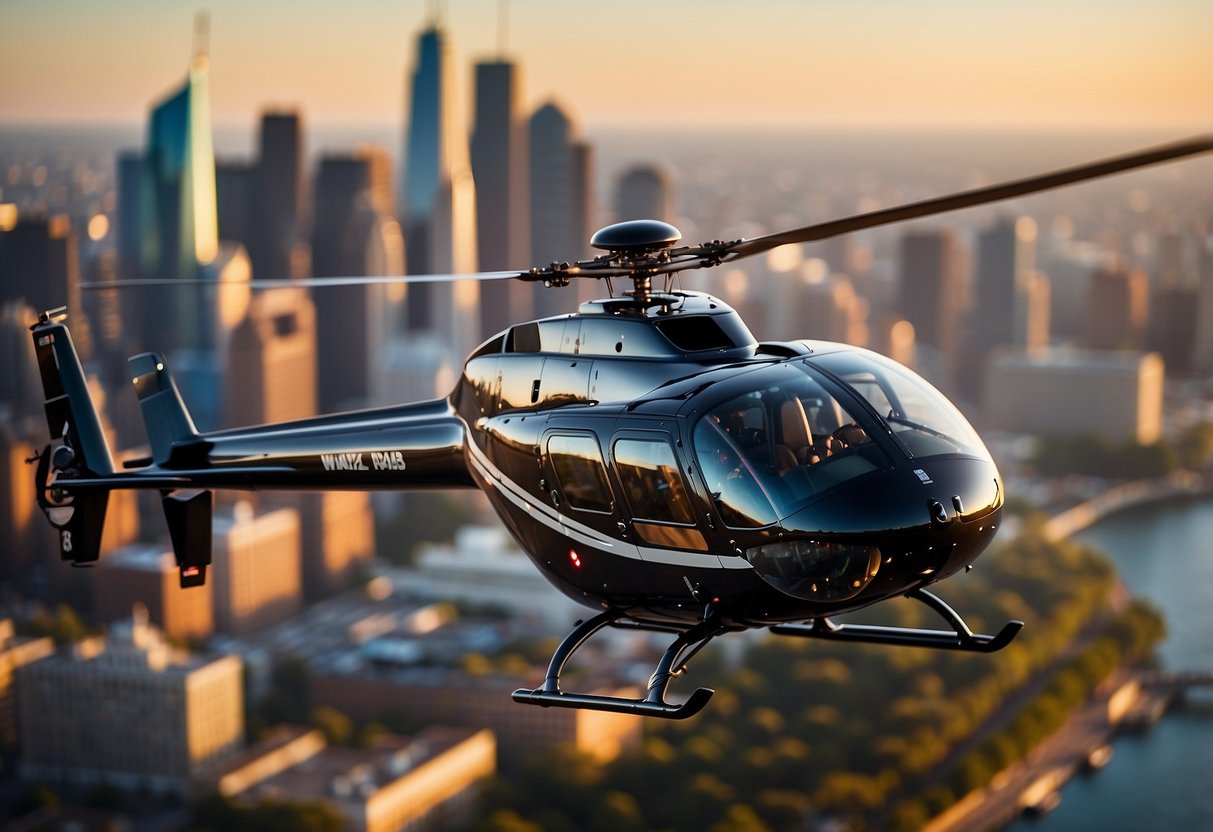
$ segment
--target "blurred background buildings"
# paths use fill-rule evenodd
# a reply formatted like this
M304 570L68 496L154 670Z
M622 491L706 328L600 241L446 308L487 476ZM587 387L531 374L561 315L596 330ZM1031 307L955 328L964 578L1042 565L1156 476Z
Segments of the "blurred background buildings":
M465 355L484 339L521 320L569 312L605 287L587 284L548 290L511 281L248 291L245 280L518 269L588 256L590 234L606 222L650 216L676 223L688 240L753 236L1073 162L1142 144L1135 136L1043 136L1025 152L1019 136L938 137L916 143L894 134L588 131L562 89L526 90L522 62L504 51L474 64L470 89L461 90L447 27L434 19L413 37L403 78L403 141L330 142L301 109L268 104L258 118L252 156L216 152L206 38L200 36L168 94L148 103L141 144L128 132L0 131L0 541L0 599L8 605L68 603L110 634L56 653L46 640L21 640L0 628L0 738L28 776L92 782L107 770L134 784L185 792L204 781L306 796L327 782L345 805L359 803L355 769L373 772L382 790L425 764L462 772L432 803L450 808L474 793L479 777L564 741L608 757L639 742L639 727L625 718L515 707L501 692L535 668L447 666L436 655L507 654L502 610L538 633L559 628L574 616L497 527L468 527L444 553L426 549L407 570L384 567L375 556L404 560L395 531L419 521L429 503L356 494L271 494L222 506L215 524L215 564L206 588L180 590L163 528L135 494L114 495L102 565L84 574L57 562L55 542L36 511L28 457L46 443L40 392L27 327L39 310L65 305L115 445L138 457L144 438L124 366L129 354L164 349L201 429L297 419L335 410L437 397L452 389ZM680 287L713 292L740 310L759 339L821 338L870 347L911 365L946 392L1001 448L1025 437L1097 435L1107 442L1149 445L1213 414L1213 221L1205 160L1189 176L1165 168L950 216L777 251L742 267L681 276ZM422 719L461 727L452 733L394 741L356 761L304 732L266 745L245 743L240 673L268 691L274 662L291 655L310 662L316 702L370 720L405 704ZM384 581L491 616L473 626L417 625L424 605L384 588ZM109 284L143 277L202 279L203 286L81 292L81 282ZM252 777L248 765L295 755L313 767L280 779ZM148 715L135 755L122 725ZM211 747L197 747L189 724L207 720ZM473 495L462 508L466 519L484 522L486 510ZM188 655L165 639L240 656ZM98 689L129 692L97 704ZM27 667L19 686L3 675ZM99 706L110 716L86 726Z

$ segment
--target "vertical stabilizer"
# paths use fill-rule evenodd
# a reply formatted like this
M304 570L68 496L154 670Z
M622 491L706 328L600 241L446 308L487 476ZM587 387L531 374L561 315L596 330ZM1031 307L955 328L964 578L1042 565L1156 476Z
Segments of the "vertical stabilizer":
M90 395L85 375L66 325L66 312L61 308L43 312L31 328L45 399L44 407L51 439L60 442L47 447L40 456L36 475L37 501L59 536L61 558L74 564L89 564L99 557L108 493L104 488L68 493L55 485L57 481L78 478L108 477L114 474L114 462L97 412Z
M153 461L157 464L163 464L169 459L174 445L192 442L198 438L198 433L174 380L169 372L162 356L150 352L134 356L128 361L152 451Z
M65 323L66 313L62 308L41 313L38 323L31 328L45 397L44 407L51 439L61 439L74 455L76 467L83 472L103 476L112 474L115 470L112 456L89 392L87 381L69 332Z

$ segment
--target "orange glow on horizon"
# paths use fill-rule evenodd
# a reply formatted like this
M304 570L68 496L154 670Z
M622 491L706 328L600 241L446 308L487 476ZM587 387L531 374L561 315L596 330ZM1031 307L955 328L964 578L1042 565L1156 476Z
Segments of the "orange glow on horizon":
M583 121L596 125L746 126L1201 127L1213 126L1213 54L1206 35L1213 30L1213 4L1188 0L1076 0L1063 6L1035 0L1010 7L931 0L907 5L870 0L829 7L769 1L738 7L720 2L674 2L655 9L635 1L615 3L609 16L591 6L520 0L511 6L509 55L524 64L529 104L558 94ZM399 125L404 112L405 80L415 35L426 24L425 4L350 3L337 16L331 7L272 0L256 5L220 0L211 3L211 103L216 124L249 124L267 106L298 106L313 125L368 124ZM0 17L9 36L0 53L0 106L9 122L141 122L151 102L186 74L190 57L194 4L133 0L63 8L30 0L7 0ZM471 63L498 54L495 2L463 2L445 14L463 98L470 103Z

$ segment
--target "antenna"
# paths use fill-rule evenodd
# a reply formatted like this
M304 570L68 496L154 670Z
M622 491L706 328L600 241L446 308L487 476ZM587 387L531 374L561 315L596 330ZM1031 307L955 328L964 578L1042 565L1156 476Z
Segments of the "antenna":
M498 54L500 58L504 59L508 49L508 0L499 0L498 5L498 23L497 42Z
M429 22L432 27L437 27L444 24L445 20L447 7L443 0L431 0L428 4L428 14Z
M193 37L193 52L190 65L199 69L205 67L209 59L209 41L210 19L209 12L200 10L195 13Z

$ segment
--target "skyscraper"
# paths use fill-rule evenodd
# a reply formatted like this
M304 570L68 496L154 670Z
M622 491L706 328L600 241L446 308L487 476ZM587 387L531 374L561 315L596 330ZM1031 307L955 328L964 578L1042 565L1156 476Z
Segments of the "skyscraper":
M1149 311L1148 280L1146 274L1139 270L1128 271L1121 269L1099 269L1091 276L1088 292L1087 346L1093 349L1141 349L1145 343Z
M577 260L586 252L590 235L592 152L588 145L578 139L576 125L555 102L547 102L532 115L530 125L531 150L530 159L531 237L532 260L537 264ZM538 291L535 296L535 313L540 317L576 310L577 292L570 290Z
M213 525L213 548L214 568L209 582L212 589L215 630L232 635L244 635L279 622L297 612L302 607L301 543L299 514L294 509L281 508L257 515L249 503L239 502L229 510L216 512Z
M469 163L466 132L462 129L445 33L436 24L419 34L415 62L411 75L403 186L403 211L408 273L470 274L477 270L475 185ZM474 282L461 283L415 284L409 288L408 319L410 331L441 333L456 351L465 351L479 333L479 290Z
M655 219L672 222L674 213L672 183L668 172L654 165L640 164L632 167L623 173L618 182L615 201L615 221L623 221L637 219Z
M529 124L521 109L520 69L513 62L490 61L476 64L475 119L471 140L471 163L476 185L479 268L486 270L522 269L530 265L529 164ZM482 330L485 336L500 331L526 315L517 295L526 288L514 281L492 281L481 285Z
M901 248L901 277L899 291L899 309L914 327L918 344L932 347L948 356L956 347L958 322L964 290L962 253L958 242L950 230L910 232L903 237Z
M978 234L974 280L974 305L968 332L961 334L968 348L957 358L962 393L979 399L983 394L986 366L993 351L999 348L1038 350L1047 347L1049 336L1049 282L1046 276L1035 270L1037 230L1035 221L1026 216L1017 218L1005 217Z
M208 58L201 49L193 57L185 83L153 108L148 129L139 211L142 277L194 279L202 276L201 269L218 257L219 245L215 166L209 105ZM205 317L199 315L203 292L172 288L159 288L145 293L143 321L147 338L161 348L183 345L203 348L210 337Z
M403 269L404 247L399 227L391 215L390 164L385 151L366 148L353 155L335 155L323 157L316 179L312 255L313 274L318 277L352 275L400 274ZM371 393L372 347L380 342L383 286L345 286L315 290L319 399L321 411L364 405Z
M912 324L915 333L917 369L938 386L950 390L955 379L959 326L965 291L962 250L951 230L911 231L902 238L900 257L899 311Z
M224 397L226 426L272 423L316 415L316 313L312 302L301 289L282 288L257 293L252 299L245 319L233 331L228 353L227 386Z
M256 177L258 189L252 204L256 223L250 251L255 276L263 278L287 278L292 276L292 255L300 230L304 200L304 169L302 128L299 114L292 112L266 112L261 117Z
M983 353L997 346L1022 346L1030 327L1027 318L1031 308L1029 301L1030 285L1035 267L1036 224L1030 217L1021 217L1017 219L1006 218L979 233L975 279L975 342Z

